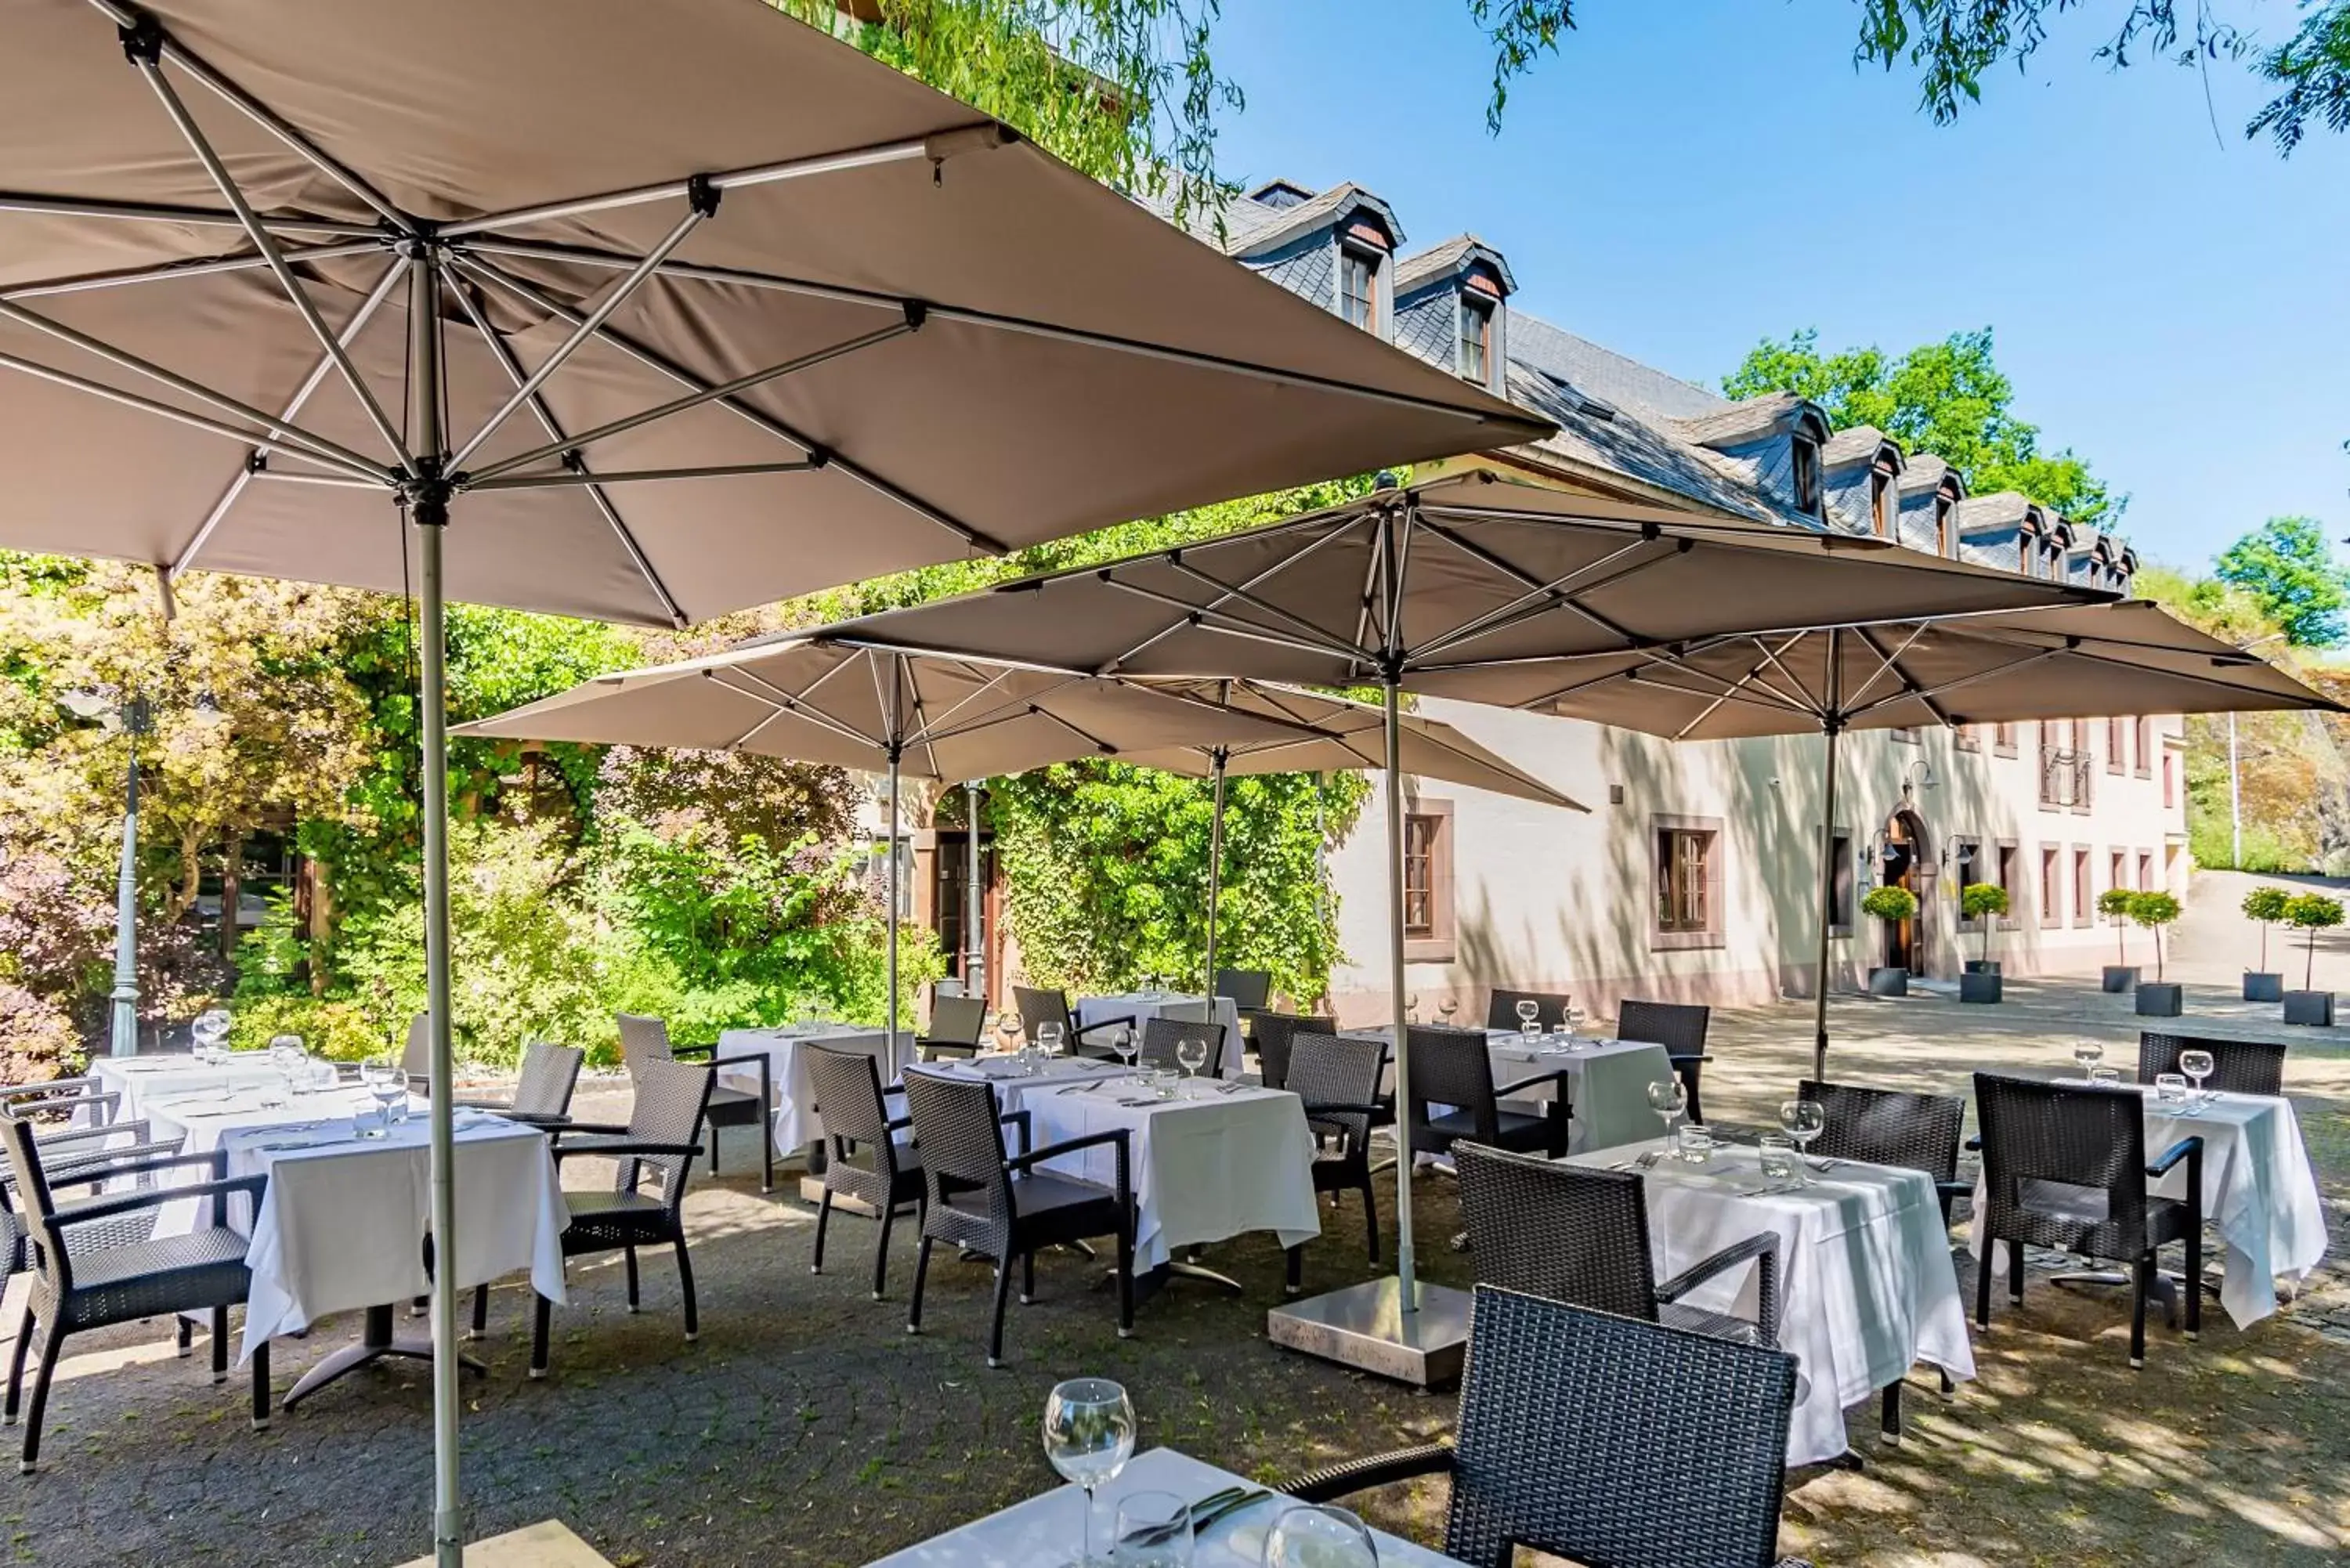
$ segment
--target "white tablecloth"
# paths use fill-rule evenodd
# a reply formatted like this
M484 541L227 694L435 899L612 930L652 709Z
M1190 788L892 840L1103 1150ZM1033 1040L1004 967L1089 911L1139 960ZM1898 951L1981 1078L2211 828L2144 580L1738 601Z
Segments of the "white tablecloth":
M835 1050L860 1052L875 1058L883 1085L893 1083L914 1058L914 1033L900 1031L892 1048L887 1030L839 1023L811 1023L774 1028L729 1030L720 1034L716 1056L723 1058L764 1054L768 1057L770 1082L777 1099L773 1117L775 1147L778 1153L792 1154L822 1137L821 1122L813 1113L813 1094L798 1047L813 1043ZM760 1086L756 1064L742 1064L718 1068L718 1083L727 1087L755 1094Z
M1770 1230L1780 1236L1781 1324L1778 1346L1798 1356L1800 1379L1786 1454L1791 1465L1824 1462L1846 1451L1844 1411L1900 1377L1919 1360L1938 1366L1958 1380L1975 1376L1961 1295L1933 1181L1922 1172L1841 1161L1797 1191L1749 1198L1739 1193L1762 1184L1757 1151L1744 1147L1716 1156L1703 1168L1667 1158L1646 1177L1655 1274L1668 1279L1736 1241ZM1690 1305L1752 1316L1756 1272L1752 1265L1727 1272L1685 1297ZM1574 1163L1604 1168L1662 1142L1570 1158Z
M2160 1106L2151 1087L2146 1087L2146 1152L2150 1161L2189 1135L2204 1137L2202 1209L2222 1241L2225 1263L2220 1302L2237 1325L2247 1326L2275 1313L2279 1275L2297 1282L2322 1260L2328 1244L2324 1204L2292 1103L2283 1097L2227 1093L2194 1111ZM2184 1199L2187 1176L2184 1163L2149 1188L2158 1196ZM1985 1208L1980 1176L1972 1211L1979 1217ZM1976 1224L1970 1227L1970 1245L1979 1251Z
M1084 1494L1074 1486L1063 1486L882 1559L868 1568L1051 1568L1076 1559L1084 1530ZM1096 1557L1107 1560L1119 1499L1141 1491L1163 1491L1194 1502L1231 1485L1249 1484L1246 1480L1170 1449L1153 1449L1136 1455L1118 1479L1098 1489L1093 1531ZM1211 1526L1195 1544L1192 1568L1254 1568L1263 1562L1264 1539L1284 1501L1276 1496L1247 1508ZM1374 1532L1380 1568L1463 1568L1455 1560L1382 1532ZM1153 1417L1145 1390L1139 1417L1146 1427Z
M93 1060L88 1072L105 1089L121 1096L114 1116L118 1121L153 1117L153 1107L194 1096L214 1095L224 1090L255 1089L279 1085L282 1077L265 1052L244 1053L222 1064L200 1064L191 1053L120 1058L101 1056Z
M1218 1063L1211 1071L1216 1076L1232 1077L1240 1075L1243 1053L1238 1007L1231 997L1216 996L1211 1011L1209 998L1181 993L1131 993L1080 998L1074 1005L1072 1016L1081 1028L1103 1018L1132 1017L1138 1031L1153 1017L1192 1022L1219 1022L1224 1026L1222 1051ZM1107 1044L1106 1033L1088 1039L1088 1044Z
M273 1336L298 1332L328 1314L406 1301L431 1290L421 1251L430 1215L429 1125L419 1116L394 1127L387 1139L358 1140L347 1118L299 1132L281 1127L231 1129L224 1139L231 1175L267 1172L269 1181L257 1214L250 1220L247 1262L253 1274L242 1348L244 1358ZM454 1173L459 1208L454 1279L463 1290L527 1269L536 1290L556 1303L566 1300L559 1238L568 1220L546 1138L541 1132L481 1113L459 1112Z
M1007 1114L1027 1107L1030 1096L1047 1093L1080 1081L1124 1075L1126 1070L1118 1064L1067 1055L1035 1061L1034 1073L1024 1073L1017 1055L988 1055L917 1064L910 1071L934 1074L951 1078L985 1081L993 1085L1000 1106Z
M1518 1030L1487 1030L1490 1069L1497 1086L1562 1070L1569 1072L1572 1112L1569 1149L1573 1152L1604 1149L1656 1137L1663 1125L1647 1102L1648 1085L1672 1076L1669 1055L1662 1046L1645 1043L1586 1037L1580 1051L1560 1052L1547 1041L1530 1047ZM1555 1097L1555 1085L1546 1084L1525 1094L1505 1098L1509 1109L1534 1109ZM1392 1043L1390 1029L1347 1031L1347 1036ZM1393 1089L1391 1067L1382 1092Z
M151 1097L144 1107L152 1137L181 1137L182 1154L209 1153L240 1132L272 1129L290 1137L330 1121L344 1121L359 1113L374 1118L377 1105L366 1090L354 1086L335 1086L285 1096L281 1077L273 1069L263 1082L249 1082L240 1086L219 1085L192 1093ZM183 1200L159 1209L154 1234L161 1236L185 1234L200 1220L198 1200ZM251 1220L241 1198L232 1204L232 1217L243 1229ZM424 1100L411 1097L410 1115L421 1122Z
M1031 1115L1035 1147L1117 1128L1130 1129L1130 1176L1139 1212L1136 1246L1138 1267L1157 1268L1179 1250L1254 1231L1273 1231L1284 1248L1304 1243L1321 1233L1312 1186L1313 1140L1296 1095L1252 1087L1226 1093L1201 1085L1198 1096L1137 1106L1123 1103L1142 1094L1137 1079L1120 1077L1092 1087L1027 1091L1020 1103ZM1116 1179L1116 1149L1106 1145L1048 1162L1045 1168L1107 1186Z

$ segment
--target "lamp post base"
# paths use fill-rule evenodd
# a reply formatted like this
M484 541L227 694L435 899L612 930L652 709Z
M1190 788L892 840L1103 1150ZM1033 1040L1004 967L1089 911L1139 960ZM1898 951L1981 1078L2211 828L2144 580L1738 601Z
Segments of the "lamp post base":
M1419 1312L1406 1315L1400 1309L1400 1282L1394 1276L1384 1276L1326 1293L1284 1303L1267 1314L1267 1338L1275 1345L1425 1390L1458 1382L1465 1361L1472 1298L1468 1293L1423 1281L1418 1282Z

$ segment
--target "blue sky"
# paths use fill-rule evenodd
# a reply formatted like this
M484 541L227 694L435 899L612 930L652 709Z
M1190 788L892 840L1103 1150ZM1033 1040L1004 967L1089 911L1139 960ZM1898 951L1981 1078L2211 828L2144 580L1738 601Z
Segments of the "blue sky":
M2003 67L1959 126L1939 130L1917 112L1914 79L1851 67L1856 7L1843 0L1584 0L1581 30L1515 88L1498 140L1483 129L1491 59L1461 0L1227 0L1218 59L1250 98L1221 135L1220 161L1237 178L1284 176L1319 188L1351 177L1395 203L1411 250L1471 230L1511 258L1522 308L1687 378L1716 383L1760 335L1816 326L1825 348L1873 342L1892 350L1990 324L2024 415L2131 498L2123 527L2147 556L2196 566L2271 514L2314 514L2337 539L2350 528L2350 140L2319 131L2288 161L2240 132L2262 95L2238 70L2199 75L2160 64L2114 74L2091 57L2106 5L2062 20L2027 78ZM2290 12L2272 0L2254 14L2279 26Z

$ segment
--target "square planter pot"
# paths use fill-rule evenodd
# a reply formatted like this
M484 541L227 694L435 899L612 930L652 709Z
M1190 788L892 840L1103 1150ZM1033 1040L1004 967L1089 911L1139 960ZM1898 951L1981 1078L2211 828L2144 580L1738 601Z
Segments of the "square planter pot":
M2137 966L2107 965L2103 968L2103 992L2111 994L2121 994L2133 991L2139 983L2140 969Z
M1966 1003L2000 1003L2003 999L2003 978L1995 968L1987 972L1970 967L1960 976L1960 1001Z
M2282 974L2272 972L2245 971L2242 984L2242 999L2249 1002L2281 1002L2284 995Z
M2179 1017L2183 1012L2183 986L2178 983L2143 982L2137 987L2136 994L2136 1012L2137 1015L2154 1017Z
M2291 991L2283 993L2283 1022L2288 1024L2331 1027L2334 1023L2334 993L2311 991Z
M1891 997L1907 996L1909 972L1906 968L1871 968L1868 973L1867 985L1869 992L1874 995Z
M2002 973L2002 961L1970 960L1964 962L1963 969L1965 973L1977 973L1997 975Z

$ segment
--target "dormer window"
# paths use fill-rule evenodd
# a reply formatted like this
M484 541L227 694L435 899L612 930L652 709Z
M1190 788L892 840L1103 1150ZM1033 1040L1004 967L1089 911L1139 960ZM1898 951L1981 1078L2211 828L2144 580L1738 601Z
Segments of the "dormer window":
M1822 505L1822 472L1819 441L1814 437L1799 430L1792 435L1793 475L1795 510L1810 516L1819 516Z
M1493 325L1493 309L1490 302L1464 294L1459 301L1457 369L1461 378L1481 386L1488 383L1492 360L1492 338Z
M1952 554L1950 533L1953 514L1956 503L1953 497L1946 493L1937 494L1934 504L1934 531L1936 554L1948 557Z
M1339 277L1340 315L1350 324L1367 330L1375 329L1377 321L1377 293L1378 261L1374 255L1347 244L1340 247Z
M1872 469L1870 485L1870 504L1873 532L1879 537L1889 537L1893 532L1893 514L1896 504L1896 493L1893 476L1887 470L1880 467Z

